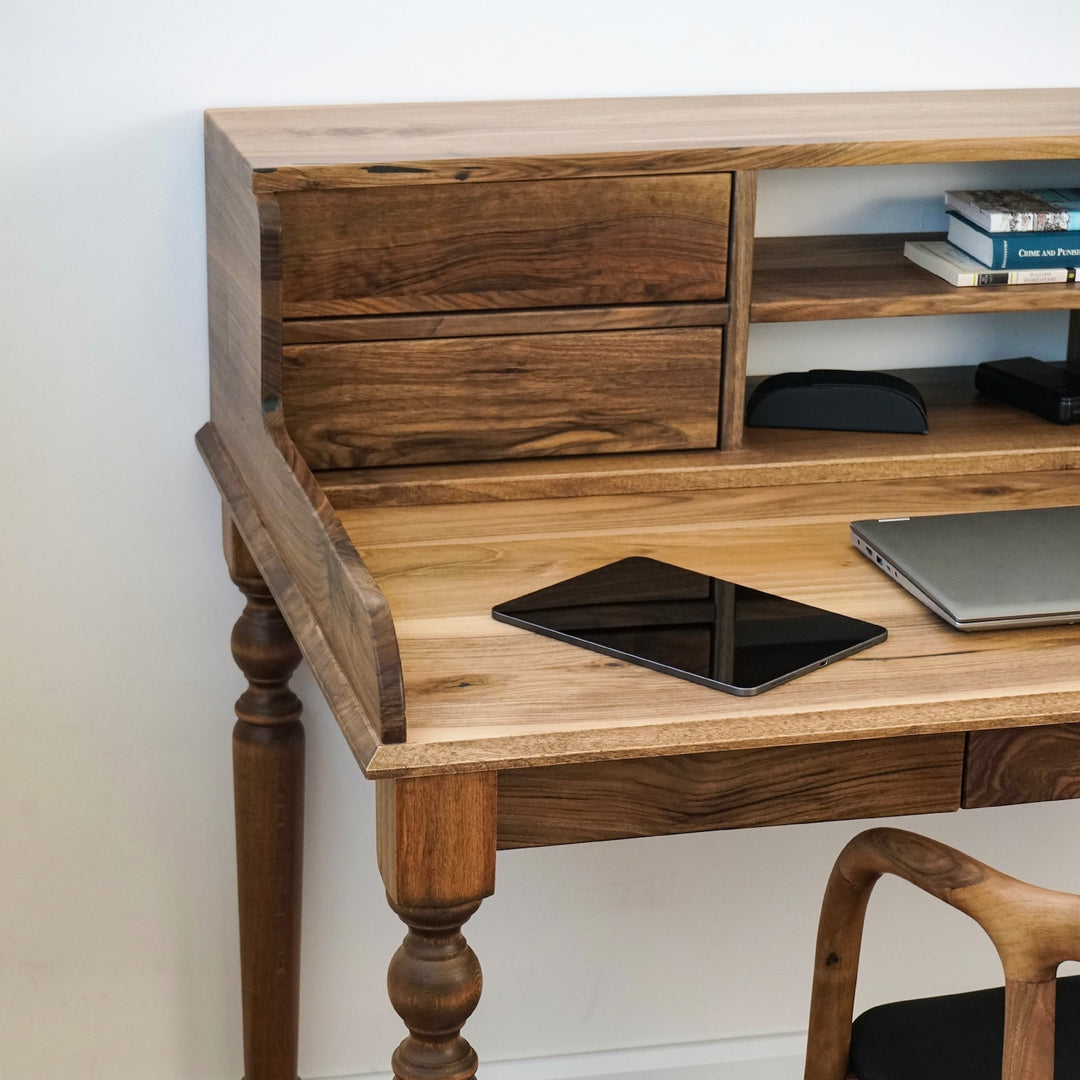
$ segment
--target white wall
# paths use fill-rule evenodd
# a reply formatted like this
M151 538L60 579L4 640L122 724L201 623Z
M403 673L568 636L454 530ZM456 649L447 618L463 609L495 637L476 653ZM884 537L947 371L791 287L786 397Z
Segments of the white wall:
M832 0L500 2L191 0L179 5L117 0L6 0L0 26L0 274L3 466L0 839L0 1077L27 1080L85 1077L223 1080L241 1076L228 747L232 702L241 686L226 643L240 604L219 556L217 497L191 442L207 412L200 114L203 107L313 102L1044 85L1074 83L1080 8L1050 0L1017 17L1013 3L873 5ZM855 824L843 823L501 855L498 891L469 926L486 974L486 994L468 1032L486 1059L799 1030L803 1022L815 907L827 864ZM301 674L310 744L302 1073L311 1078L383 1068L401 1033L382 990L384 966L402 931L384 904L373 861L372 798L306 675ZM994 963L967 928L920 901L886 889L872 917L866 999L992 978ZM1060 316L1030 321L827 324L813 338L833 365L856 357L982 359L1000 346L1060 348ZM1080 890L1076 808L1060 805L970 813L917 824L1024 875ZM779 230L815 228L807 204L821 198L828 219L840 203L834 188L788 189L788 180L763 188L763 216ZM861 216L887 215L906 192L940 190L939 180L909 176L896 194L885 172L869 176L849 219L826 227L871 227ZM758 336L754 363L789 367L796 341Z

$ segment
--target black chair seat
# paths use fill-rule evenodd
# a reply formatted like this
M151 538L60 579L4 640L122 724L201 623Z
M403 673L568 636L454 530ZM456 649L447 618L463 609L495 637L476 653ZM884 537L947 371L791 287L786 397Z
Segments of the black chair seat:
M938 997L891 1003L870 1009L853 1022L850 1072L861 1080L1000 1080L1004 1023L1004 988L998 988ZM1080 1080L1080 975L1058 979L1056 1014L1055 1080Z

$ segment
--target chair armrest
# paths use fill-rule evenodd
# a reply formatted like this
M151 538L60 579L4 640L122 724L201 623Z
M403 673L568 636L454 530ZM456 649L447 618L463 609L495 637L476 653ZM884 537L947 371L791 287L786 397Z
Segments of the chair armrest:
M851 1024L864 917L872 888L882 874L893 873L970 916L982 927L996 947L1006 975L1006 1031L1014 1033L1016 1045L1010 1050L1007 1039L1005 1059L1025 1060L1029 1069L1049 1053L1049 1067L1052 1071L1053 985L1058 964L1067 959L1080 959L1080 897L1040 888L1003 874L957 850L916 834L887 827L859 833L842 851L833 868L824 897L818 931L809 1028L806 1080L843 1080L847 1070ZM1044 1045L1049 1030L1049 1051Z

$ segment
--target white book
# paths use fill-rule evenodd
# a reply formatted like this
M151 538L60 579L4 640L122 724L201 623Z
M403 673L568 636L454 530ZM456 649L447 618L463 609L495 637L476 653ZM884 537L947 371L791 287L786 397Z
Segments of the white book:
M1016 270L994 270L979 262L946 240L905 242L904 255L911 261L955 286L1035 284L1073 282L1077 280L1077 268L1043 268Z

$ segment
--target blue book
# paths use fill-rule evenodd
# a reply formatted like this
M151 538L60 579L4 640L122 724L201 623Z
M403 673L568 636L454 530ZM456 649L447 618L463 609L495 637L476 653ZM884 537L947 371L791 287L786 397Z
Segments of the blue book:
M960 217L949 213L948 240L990 269L1030 269L1060 267L1072 267L1080 265L1080 231L1058 231L1031 233L989 233Z

